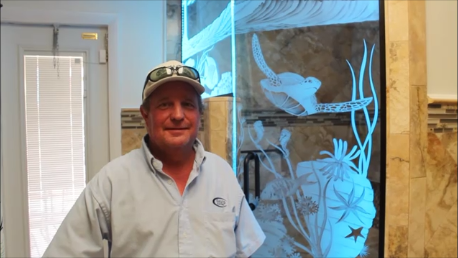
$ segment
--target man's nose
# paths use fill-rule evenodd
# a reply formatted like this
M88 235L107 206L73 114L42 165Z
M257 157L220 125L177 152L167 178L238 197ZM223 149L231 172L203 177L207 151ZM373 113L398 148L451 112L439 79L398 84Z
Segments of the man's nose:
M179 104L174 104L171 116L172 121L173 120L182 120L184 117L183 107Z

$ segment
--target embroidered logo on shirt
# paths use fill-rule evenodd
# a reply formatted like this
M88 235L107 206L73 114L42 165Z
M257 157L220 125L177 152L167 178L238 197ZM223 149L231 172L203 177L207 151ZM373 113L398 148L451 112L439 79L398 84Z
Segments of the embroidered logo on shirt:
M226 200L220 197L217 197L213 199L213 204L217 206L222 208L227 206Z

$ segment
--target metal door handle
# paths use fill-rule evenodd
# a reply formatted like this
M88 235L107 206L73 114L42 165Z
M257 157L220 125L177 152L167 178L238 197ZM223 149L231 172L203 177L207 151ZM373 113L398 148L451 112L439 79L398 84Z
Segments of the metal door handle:
M251 160L254 160L255 164L255 169L254 173L255 179L255 199L259 200L260 196L260 165L259 156L254 152L248 152L244 160L244 187L243 192L244 190L245 197L251 209L251 210L255 210L257 202L251 202L250 204L249 195L249 165Z

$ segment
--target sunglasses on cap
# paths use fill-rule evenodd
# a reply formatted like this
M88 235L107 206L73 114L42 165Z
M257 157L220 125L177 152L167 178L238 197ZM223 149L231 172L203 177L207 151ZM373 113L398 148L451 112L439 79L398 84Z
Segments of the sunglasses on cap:
M175 73L179 76L183 76L197 81L200 82L200 77L199 73L195 68L187 66L178 66L174 67L170 66L171 67L160 67L153 70L149 73L146 79L144 87L145 88L148 81L155 82L157 82L163 79L170 77Z

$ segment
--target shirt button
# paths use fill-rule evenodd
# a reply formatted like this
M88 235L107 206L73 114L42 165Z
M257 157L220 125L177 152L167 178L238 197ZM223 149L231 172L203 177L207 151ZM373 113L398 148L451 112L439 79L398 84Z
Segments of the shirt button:
M168 180L168 184L171 185L173 184L173 181L172 180Z
M183 233L183 237L186 238L187 236L187 234L185 233Z

